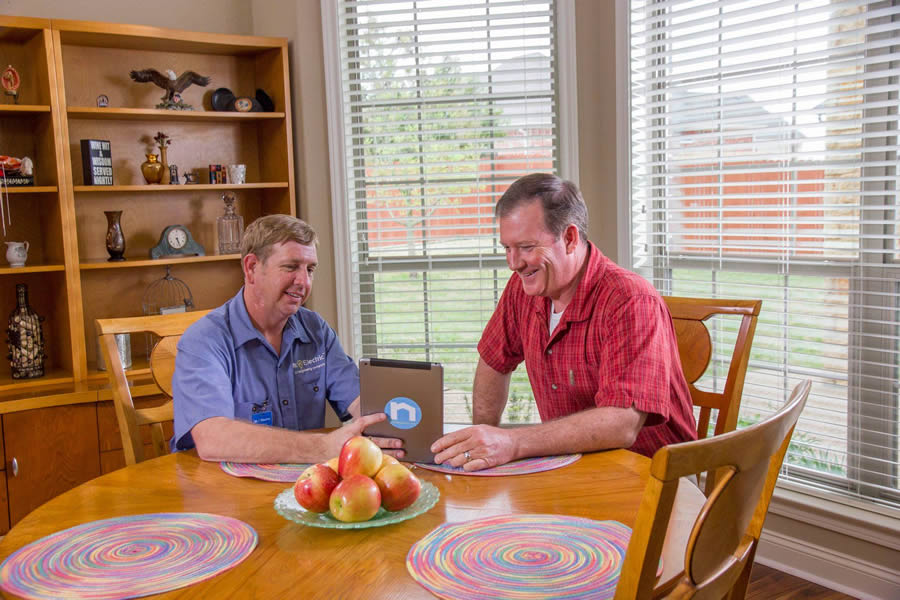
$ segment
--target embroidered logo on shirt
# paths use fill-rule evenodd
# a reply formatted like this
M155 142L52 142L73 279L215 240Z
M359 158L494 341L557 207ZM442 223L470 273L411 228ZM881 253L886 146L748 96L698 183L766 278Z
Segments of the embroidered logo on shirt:
M304 373L319 369L325 367L325 355L324 352L309 359L299 359L293 364L295 374Z

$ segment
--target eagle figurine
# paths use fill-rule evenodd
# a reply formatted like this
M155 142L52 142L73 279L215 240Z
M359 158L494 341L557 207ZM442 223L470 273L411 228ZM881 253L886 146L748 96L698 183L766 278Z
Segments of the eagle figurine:
M193 84L207 86L211 81L210 77L202 76L195 72L190 70L183 72L179 77L171 70L166 70L165 74L151 68L142 70L130 70L130 78L136 82L151 82L165 90L166 94L162 98L162 102L155 108L181 110L193 110L192 106L182 100L180 93Z

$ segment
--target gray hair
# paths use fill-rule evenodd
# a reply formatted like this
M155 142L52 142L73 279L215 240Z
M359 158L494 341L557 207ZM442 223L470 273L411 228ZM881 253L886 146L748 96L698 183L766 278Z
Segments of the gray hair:
M540 201L544 214L545 228L558 239L569 225L574 224L578 230L582 243L587 243L588 214L586 205L580 192L576 185L553 174L535 173L520 178L511 185L498 201L495 208L495 215L498 219L504 217L521 206L536 200Z

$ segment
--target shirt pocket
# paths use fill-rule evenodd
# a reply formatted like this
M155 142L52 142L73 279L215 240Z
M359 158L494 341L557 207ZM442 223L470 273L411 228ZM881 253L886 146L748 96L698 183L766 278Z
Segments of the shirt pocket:
M256 413L260 411L260 403L248 402L235 402L235 419L251 422L254 412L254 408L257 408Z

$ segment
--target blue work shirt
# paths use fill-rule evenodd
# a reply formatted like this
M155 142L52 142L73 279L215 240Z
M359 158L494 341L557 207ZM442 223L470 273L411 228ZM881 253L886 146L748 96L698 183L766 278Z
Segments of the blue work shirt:
M173 451L195 447L190 431L199 421L218 416L261 423L268 422L271 411L271 425L294 430L320 428L324 426L326 399L341 420L349 419L348 407L359 395L359 373L357 365L343 350L333 329L316 313L301 307L287 322L283 330L280 356L252 323L243 301L243 287L237 295L189 327L179 340L173 384L174 410L174 436L170 443Z

